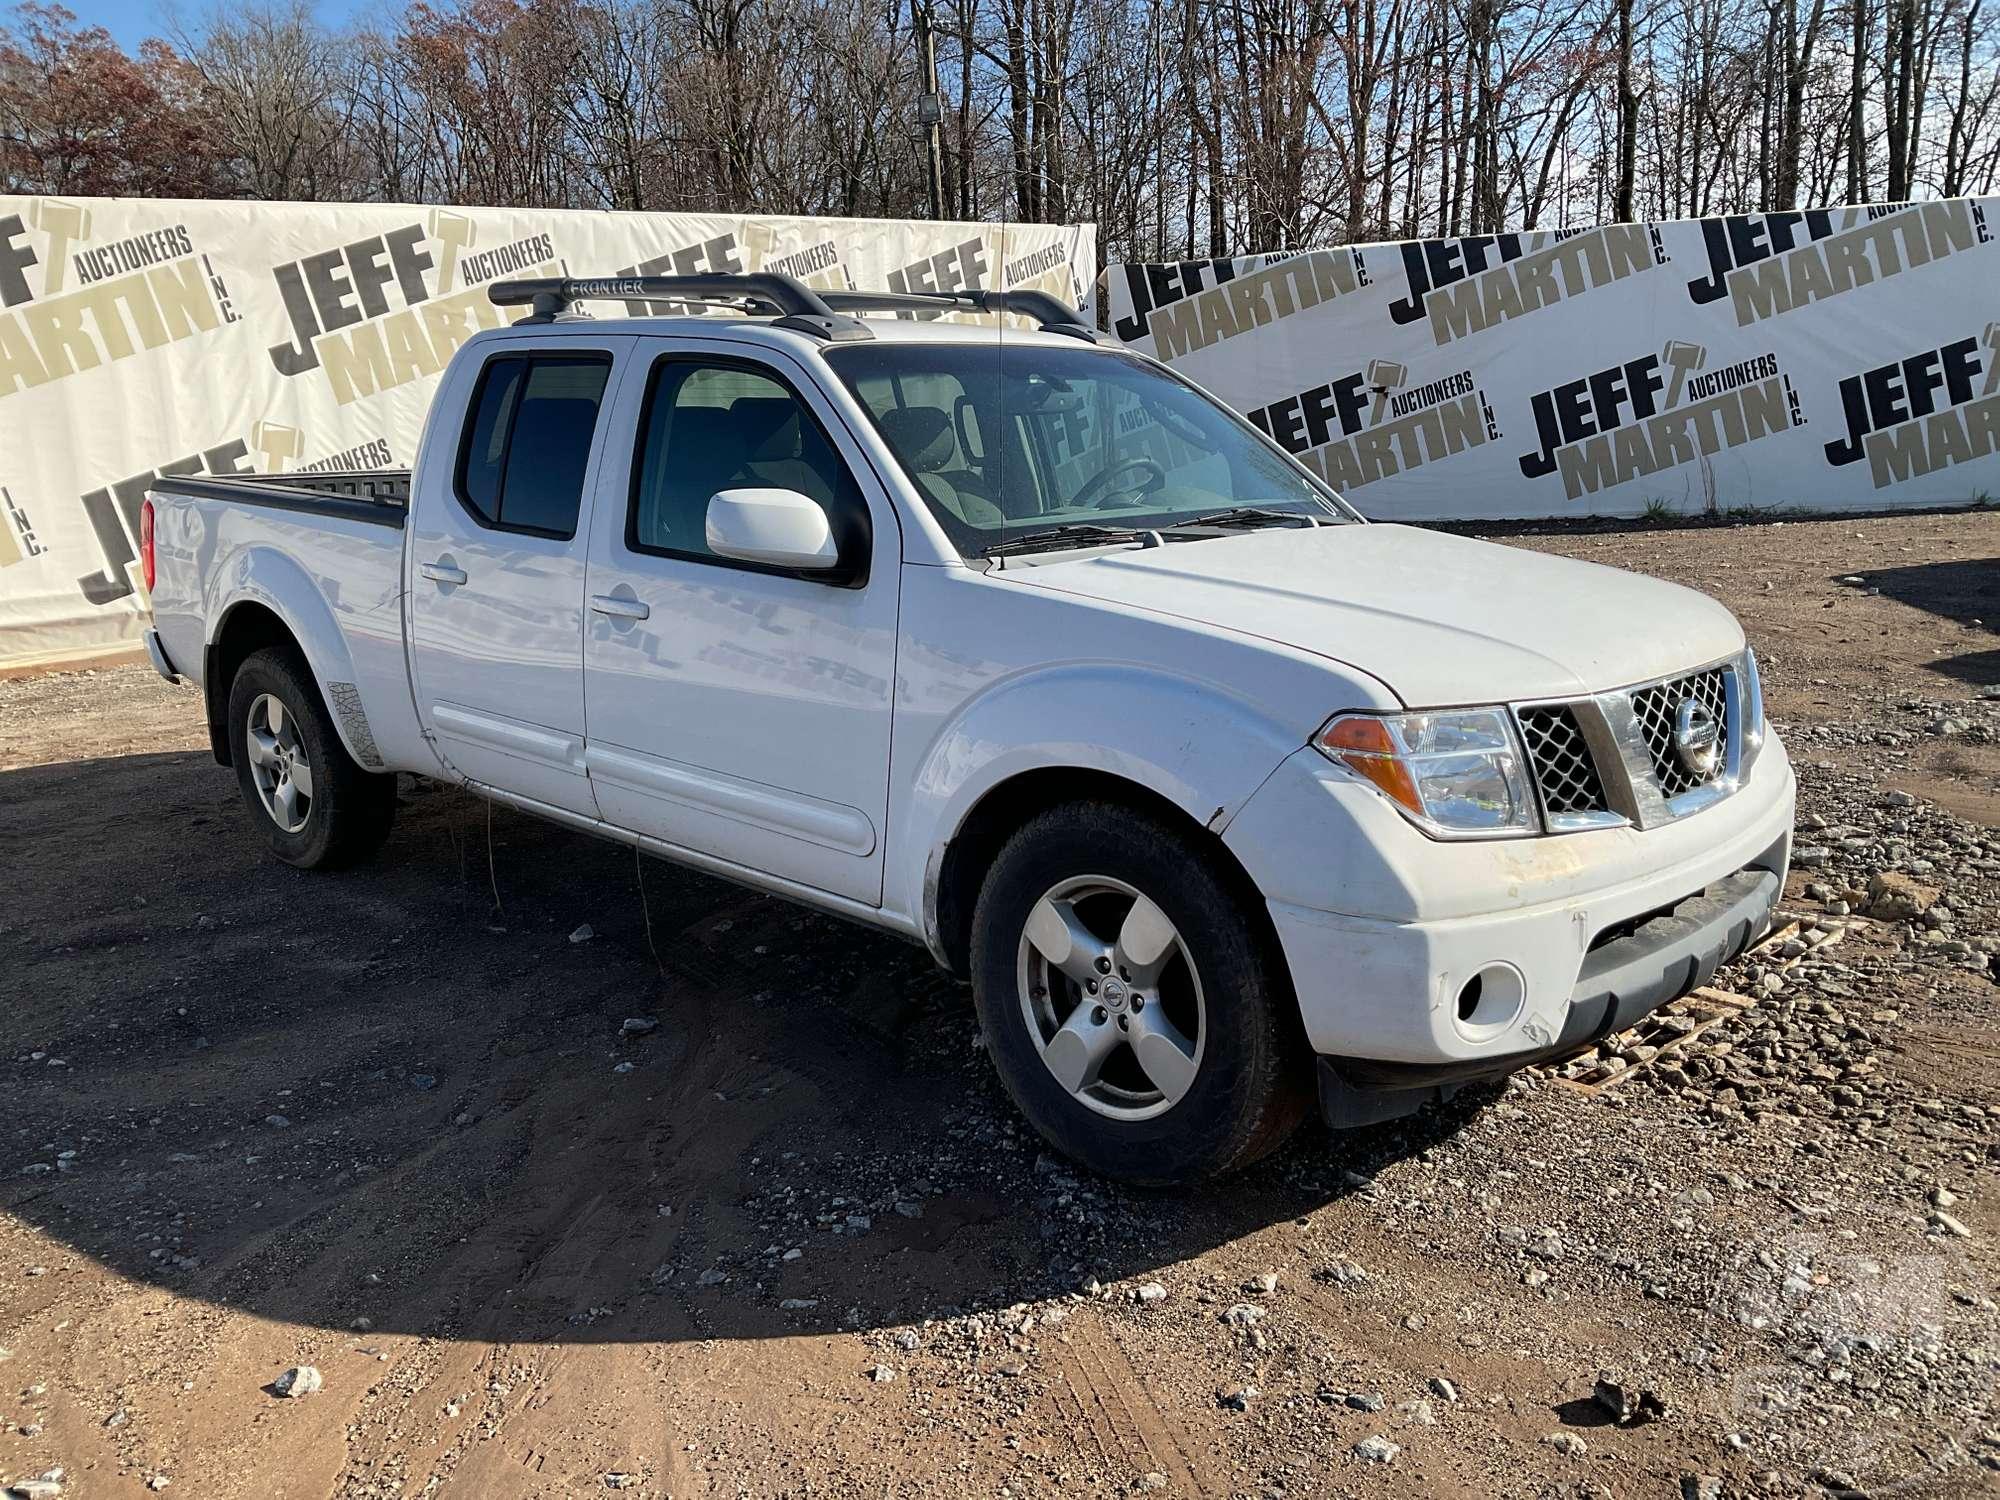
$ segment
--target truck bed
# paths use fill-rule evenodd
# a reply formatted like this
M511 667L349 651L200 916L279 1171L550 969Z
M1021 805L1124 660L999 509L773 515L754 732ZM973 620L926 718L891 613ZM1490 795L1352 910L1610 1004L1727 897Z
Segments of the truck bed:
M407 469L220 477L193 475L161 476L152 488L189 497L315 514L402 529L408 511L411 471Z

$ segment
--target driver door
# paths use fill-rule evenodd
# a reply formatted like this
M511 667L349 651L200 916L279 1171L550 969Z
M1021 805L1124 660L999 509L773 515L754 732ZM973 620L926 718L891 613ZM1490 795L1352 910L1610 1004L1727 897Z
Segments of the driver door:
M589 564L584 652L588 770L605 819L686 850L870 905L881 901L901 542L894 510L838 414L784 357L710 341L651 339L640 344L641 365L619 393L621 413L608 427L637 436L604 470ZM749 485L795 490L865 526L863 577L844 583L718 557L705 543L706 502L718 490Z

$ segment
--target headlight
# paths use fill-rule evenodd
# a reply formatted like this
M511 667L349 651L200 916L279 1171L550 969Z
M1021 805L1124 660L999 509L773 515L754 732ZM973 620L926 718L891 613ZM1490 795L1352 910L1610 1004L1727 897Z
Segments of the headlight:
M1746 646L1742 659L1740 693L1740 709L1744 743L1743 748L1745 762L1760 749L1766 730L1760 673L1754 651Z
M1500 707L1386 715L1354 713L1334 717L1313 739L1316 749L1374 785L1419 827L1439 838L1486 838L1530 835L1539 831L1535 794L1510 714Z

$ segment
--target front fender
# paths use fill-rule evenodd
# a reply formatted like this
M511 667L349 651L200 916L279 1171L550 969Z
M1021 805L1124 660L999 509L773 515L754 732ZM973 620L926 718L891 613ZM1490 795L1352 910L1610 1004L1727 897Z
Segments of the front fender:
M210 623L207 645L212 647L221 639L231 612L251 602L270 610L286 626L305 658L344 747L357 764L372 769L382 768L383 760L357 701L348 704L335 695L335 683L352 695L358 676L350 647L318 583L302 565L275 546L253 545L239 549L212 582L205 615ZM222 683L215 687L225 703L230 684Z
M939 881L945 851L974 809L997 787L1025 773L1055 769L1094 771L1137 784L1169 800L1196 822L1219 833L1273 769L1302 744L1306 733L1218 684L1124 663L1085 663L1030 669L993 685L963 706L932 740L911 780L898 858L891 869L922 872L921 889L903 892L904 910L919 913L924 937L934 953L943 954L938 918Z

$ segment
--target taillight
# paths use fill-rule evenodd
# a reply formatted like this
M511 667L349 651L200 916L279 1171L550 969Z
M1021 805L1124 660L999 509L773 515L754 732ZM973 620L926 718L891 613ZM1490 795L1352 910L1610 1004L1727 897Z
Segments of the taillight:
M155 553L155 519L153 502L148 497L142 504L140 519L140 547L143 582L148 593L153 592L156 576Z

